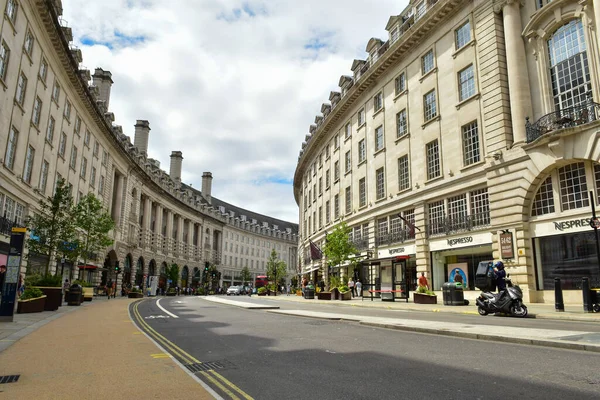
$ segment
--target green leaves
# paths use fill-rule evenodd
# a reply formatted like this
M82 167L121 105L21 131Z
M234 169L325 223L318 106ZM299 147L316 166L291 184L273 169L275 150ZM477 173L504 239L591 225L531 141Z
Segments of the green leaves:
M241 276L242 282L245 286L245 284L251 282L252 278L252 276L248 267L244 267L241 271Z
M346 264L354 264L354 255L359 252L354 245L349 239L349 234L352 230L347 225L345 221L343 221L336 226L332 233L327 235L326 242L323 248L323 252L327 258L328 265L331 267L337 267Z
M287 276L287 264L283 261L278 258L278 255L275 249L272 249L271 253L267 262L266 271L267 276L269 280L275 282L276 279L281 280Z

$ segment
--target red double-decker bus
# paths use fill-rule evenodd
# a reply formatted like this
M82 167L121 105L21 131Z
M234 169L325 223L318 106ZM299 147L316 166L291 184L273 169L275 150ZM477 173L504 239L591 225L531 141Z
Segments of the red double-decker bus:
M254 287L257 289L265 286L268 284L268 280L267 276L263 275L264 276L258 276L255 278L255 282Z

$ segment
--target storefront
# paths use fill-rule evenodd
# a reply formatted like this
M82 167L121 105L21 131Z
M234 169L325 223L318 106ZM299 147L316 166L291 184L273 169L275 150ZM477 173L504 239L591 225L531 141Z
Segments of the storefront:
M416 290L417 275L416 268L415 245L414 244L382 249L378 250L377 258L372 260L364 260L360 278L363 284L363 296L368 297L370 296L369 290L375 290L373 297L381 298L388 300L404 298L412 291Z
M583 277L588 277L592 287L600 287L600 266L596 249L596 236L590 222L591 217L575 217L553 221L536 222L530 224L533 246L535 271L536 289L542 291L549 291L554 290L554 278L560 278L563 290L576 290L581 289L581 281Z
M474 282L476 269L480 261L489 261L493 260L492 237L492 233L488 232L481 233L463 234L435 239L429 240L430 255L431 253L432 276L429 282L433 290L441 290L442 284L446 282L452 282L461 280L466 290L476 290Z

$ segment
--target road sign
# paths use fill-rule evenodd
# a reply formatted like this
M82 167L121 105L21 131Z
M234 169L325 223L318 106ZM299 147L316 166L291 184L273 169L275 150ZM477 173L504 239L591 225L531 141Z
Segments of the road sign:
M594 218L591 218L589 223L592 228L595 229L600 229L600 218L596 217L592 217Z

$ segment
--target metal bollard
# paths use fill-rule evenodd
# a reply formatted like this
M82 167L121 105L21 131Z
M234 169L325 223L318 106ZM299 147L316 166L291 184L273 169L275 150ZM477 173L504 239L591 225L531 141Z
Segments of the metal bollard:
M589 278L583 276L582 281L583 303L584 312L589 313L593 312L591 294L589 282Z
M554 278L555 288L555 310L558 312L564 312L564 304L562 288L560 278Z

